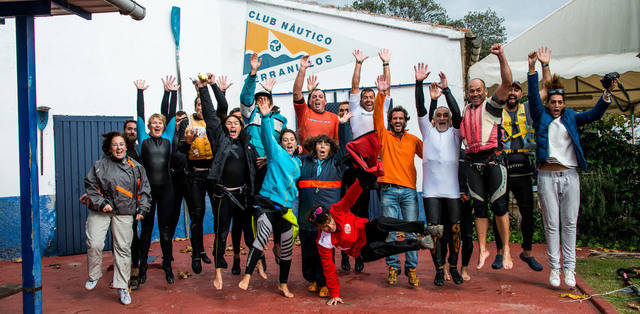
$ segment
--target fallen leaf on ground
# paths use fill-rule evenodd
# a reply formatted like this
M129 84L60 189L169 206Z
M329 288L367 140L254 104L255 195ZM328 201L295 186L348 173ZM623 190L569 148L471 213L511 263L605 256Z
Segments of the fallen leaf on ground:
M609 249L605 248L604 247L603 252L611 252L618 253L621 251L614 249Z
M601 273L594 273L595 276L601 276Z
M174 241L186 241L189 239L187 238L175 238Z
M192 252L192 247L190 246L186 246L185 248L180 250L181 253L187 253Z
M60 269L61 265L62 264L55 263L57 264L49 264L48 267L50 267L54 269Z
M576 251L581 251L584 249L580 248L576 248ZM595 250L590 250L593 251Z
M635 304L631 303L629 303L626 305L630 308L640 311L640 305Z
M183 272L180 270L177 271L178 277L180 279L187 279L187 278L192 276L188 271L184 272Z
M15 263L22 263L22 258L18 258L12 261Z
M226 251L232 251L233 250L233 246L227 246L226 249Z
M563 293L559 295L561 296L559 297L565 298L569 298L574 300L587 299L589 296L586 294L579 295L570 293Z

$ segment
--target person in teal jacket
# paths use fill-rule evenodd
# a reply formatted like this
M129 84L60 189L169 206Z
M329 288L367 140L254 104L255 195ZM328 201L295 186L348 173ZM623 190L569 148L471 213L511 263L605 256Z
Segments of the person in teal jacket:
M297 142L294 131L288 130L283 130L279 145L271 131L273 127L273 119L270 114L274 105L263 96L256 103L259 110L261 121L261 132L260 136L267 160L267 170L261 190L254 198L254 217L256 221L256 237L250 250L244 276L239 285L240 289L247 290L251 275L260 259L268 241L271 231L275 234L274 238L280 238L279 262L280 266L279 289L285 297L292 298L293 294L289 290L287 284L291 263L293 247L297 222L291 208L297 195L296 183L300 176L301 163L294 153L297 147Z

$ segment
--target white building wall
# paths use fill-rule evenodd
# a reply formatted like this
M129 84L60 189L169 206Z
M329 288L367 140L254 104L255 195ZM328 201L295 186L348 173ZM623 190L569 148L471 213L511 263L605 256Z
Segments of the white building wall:
M44 132L44 175L40 177L40 195L55 194L53 115L84 115L135 116L136 91L131 81L144 78L151 86L145 93L145 113L158 112L163 91L160 78L168 74L175 75L175 49L170 27L170 14L172 5L181 7L181 49L180 53L185 111L192 112L195 92L188 80L199 72L227 75L234 84L226 94L231 108L238 106L243 79L242 71L248 8L265 7L278 14L306 22L351 39L348 44L337 48L331 53L349 55L363 43L374 48L366 52L371 57L364 63L360 86L371 86L382 68L376 49L389 48L392 52L391 67L392 85L415 83L413 65L418 62L428 62L432 73L427 81L436 80L438 71L446 72L453 94L462 106L462 86L461 41L465 34L458 31L384 17L281 0L269 1L225 0L214 1L200 0L180 1L158 0L138 0L148 10L144 21L136 21L118 14L95 14L90 22L75 16L64 16L35 19L37 105L51 107L49 123ZM15 21L7 18L5 25L0 25L0 99L4 113L0 117L0 128L5 136L5 148L0 169L0 197L17 196L19 192L15 36ZM322 89L350 88L353 68L353 61L326 70L310 69L307 74L318 74ZM412 118L409 124L410 132L420 137L413 95L414 86L392 88L393 104L406 106ZM274 97L293 128L295 119L290 95ZM278 82L273 93L291 93L293 80ZM419 176L417 185L421 184L421 162L416 160ZM347 100L346 92L341 92L338 101Z

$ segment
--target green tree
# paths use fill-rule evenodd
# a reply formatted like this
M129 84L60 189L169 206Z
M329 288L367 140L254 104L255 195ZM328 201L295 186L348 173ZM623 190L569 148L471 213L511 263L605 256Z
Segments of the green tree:
M385 14L412 19L416 21L428 22L460 28L465 28L470 30L477 36L482 38L482 46L480 54L481 58L489 54L489 48L496 43L502 43L506 41L506 29L503 25L505 19L497 15L495 11L488 9L485 11L469 11L462 19L456 20L450 19L445 9L435 0L355 0L352 5L353 9L364 10L374 13Z
M460 20L449 21L448 25L459 28L465 28L471 30L474 34L482 39L482 45L480 53L480 58L483 58L489 54L491 45L498 43L504 43L506 40L506 28L503 26L504 18L497 15L496 12L489 8L485 11L473 11L469 12Z
M446 24L448 17L445 9L438 3L433 0L355 0L352 5L353 8L359 10L365 10L374 13L383 14L387 14L400 17L409 18L414 20L434 23L439 24Z

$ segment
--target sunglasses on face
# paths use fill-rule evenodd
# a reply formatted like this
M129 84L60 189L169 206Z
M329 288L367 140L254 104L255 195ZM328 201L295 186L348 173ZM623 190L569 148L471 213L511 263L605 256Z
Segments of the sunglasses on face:
M564 90L562 89L556 89L548 91L548 94L551 95L564 95Z

